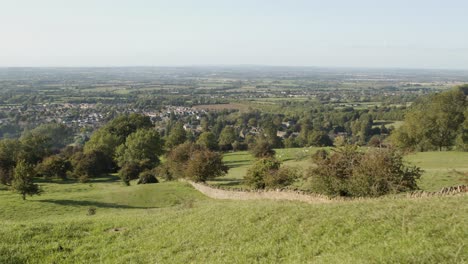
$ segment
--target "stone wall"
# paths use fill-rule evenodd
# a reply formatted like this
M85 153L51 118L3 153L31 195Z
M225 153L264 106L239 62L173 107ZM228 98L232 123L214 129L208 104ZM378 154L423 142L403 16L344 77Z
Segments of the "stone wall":
M299 201L309 203L329 203L339 201L360 200L371 199L373 198L330 198L324 195L314 194L309 194L297 191L283 190L258 190L248 191L228 190L214 187L206 184L187 181L190 184L196 189L207 196L214 199L241 200L257 200L261 199L274 200ZM408 193L405 197L410 198L426 197L437 196L444 196L462 194L466 194L468 191L468 186L460 185L461 186L447 187L437 192L431 192L419 191ZM395 198L401 198L405 196L392 196ZM386 198L392 198L389 196L382 196Z

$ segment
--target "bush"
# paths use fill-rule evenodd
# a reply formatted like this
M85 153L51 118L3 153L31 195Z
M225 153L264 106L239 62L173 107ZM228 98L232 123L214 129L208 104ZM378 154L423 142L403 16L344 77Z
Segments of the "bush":
M274 158L266 158L258 159L247 172L247 173L244 179L247 185L257 189L263 189L266 187L265 178L270 174L272 174L279 170L280 166L281 166L281 162Z
M222 154L210 150L205 147L191 143L185 143L178 146L168 153L165 168L161 168L160 170L165 170L166 175L172 178L184 178L196 181L204 182L205 181L222 175L226 173L228 169L222 160Z
M97 210L96 209L95 207L89 207L87 211L87 214L88 216L95 215Z
M277 170L276 171L272 171L264 176L264 181L266 189L267 188L278 188L290 185L294 183L300 176L300 171L296 168L289 167L285 166L286 167L281 167Z
M167 181L171 181L174 180L174 176L173 176L169 167L167 164L162 164L160 165L154 169L156 175L157 175Z
M119 171L119 176L126 185L130 185L130 181L138 178L138 177L142 170L140 166L138 164L134 163L125 163Z
M72 166L70 162L66 159L58 155L54 155L46 158L40 163L36 167L38 174L44 176L42 177L51 178L49 177L61 178L62 180L66 180L68 171L71 170Z
M228 171L228 167L223 164L222 158L222 154L204 149L206 150L200 150L193 152L186 166L185 177L192 180L196 182L205 182L206 180L215 178L224 175Z
M137 184L146 184L157 183L159 182L156 177L154 172L150 170L145 170L139 174L139 178Z
M324 152L314 156L314 160L318 167L310 169L307 176L310 189L315 192L336 196L378 196L391 193L395 193L413 190L417 189L416 180L420 177L422 172L420 168L406 165L403 161L403 156L398 152L392 149L372 149L365 153L359 151L356 146L347 145L336 150L331 154Z

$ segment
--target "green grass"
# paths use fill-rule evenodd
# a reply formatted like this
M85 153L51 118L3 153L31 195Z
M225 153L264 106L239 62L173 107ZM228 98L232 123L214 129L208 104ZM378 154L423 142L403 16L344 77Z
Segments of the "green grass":
M224 187L225 188L240 188L249 189L249 187L243 184L242 180L255 159L248 151L241 151L237 152L233 152L225 154L223 160L230 169L226 175L224 176L208 182L210 184ZM320 148L312 147L308 147L304 148L298 148L276 149L276 158L282 161L286 166L299 167L304 169L309 167L310 162L309 157Z
M413 199L383 199L310 205L298 202L250 201L225 201L206 198L186 184L179 182L167 182L153 185L125 187L111 177L90 184L68 183L41 183L46 191L43 195L23 202L19 195L0 189L0 238L0 263L462 263L468 261L467 239L468 233L468 196ZM88 216L87 210L91 206L97 208L96 215Z
M444 151L446 152L421 152L414 154L407 155L407 160L413 164L420 167L425 171L420 180L419 183L420 188L431 191L435 191L447 186L451 186L463 184L468 185L468 152Z

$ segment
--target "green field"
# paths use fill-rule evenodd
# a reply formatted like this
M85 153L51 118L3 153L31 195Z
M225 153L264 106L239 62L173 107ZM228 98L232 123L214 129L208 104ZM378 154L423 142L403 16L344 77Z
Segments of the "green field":
M185 182L165 182L157 184L124 186L114 177L108 176L88 183L64 182L38 182L46 192L22 202L20 196L0 186L0 263L360 263L466 263L468 259L468 195L411 199L403 198L393 199L389 197L322 204L265 200L243 201L213 200L198 192ZM406 159L427 170L419 184L425 189L432 190L466 181L468 154L455 152L429 152L410 155ZM248 152L238 152L225 155L225 160L232 169L219 183L238 185L245 171L253 159ZM305 166L311 162L303 155L309 156L317 148L277 150L277 156L287 164ZM90 208L95 208L96 215L87 215ZM461 177L450 178L455 174Z
M19 195L0 190L0 238L0 263L312 263L462 263L468 260L467 240L468 230L468 196L409 199L382 199L310 205L298 202L251 201L234 201L212 200L197 192L186 183L168 182L153 185L125 187L111 177L85 184L73 183L41 183L46 191L43 195L22 201ZM86 215L90 207L96 208L96 215Z

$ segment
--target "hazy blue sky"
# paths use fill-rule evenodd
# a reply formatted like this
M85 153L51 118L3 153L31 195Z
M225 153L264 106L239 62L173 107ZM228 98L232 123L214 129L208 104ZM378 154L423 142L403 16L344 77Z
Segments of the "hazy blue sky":
M0 0L0 66L104 66L171 65L255 64L264 65L372 67L430 68L451 68L468 69L468 0L281 0L195 0L191 1L175 0L160 1L156 0Z

